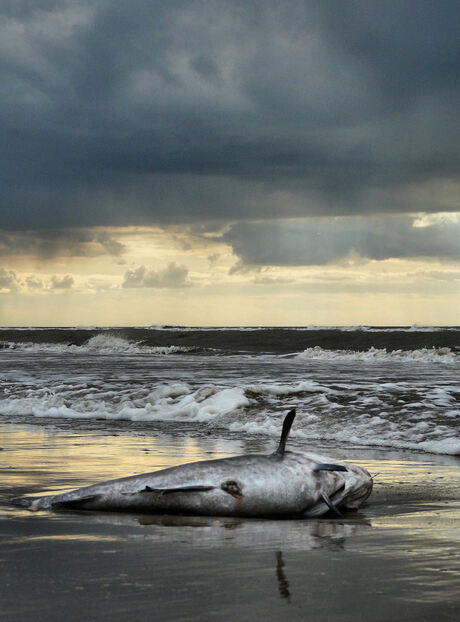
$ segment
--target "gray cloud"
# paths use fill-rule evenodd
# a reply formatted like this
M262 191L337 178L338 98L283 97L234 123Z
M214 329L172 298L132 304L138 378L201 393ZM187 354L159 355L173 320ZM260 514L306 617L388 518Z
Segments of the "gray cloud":
M425 271L421 274L417 274L417 276L421 276L430 279L434 279L442 281L460 281L460 271L438 271L432 270L434 271Z
M344 217L332 219L321 218L276 222L236 223L222 238L230 245L239 259L233 268L233 272L246 269L250 266L275 265L280 266L322 265L341 261L351 256L377 260L392 258L408 258L415 257L460 260L460 222L443 222L422 227L414 225L415 219L403 216L391 217Z
M9 230L164 223L360 213L419 211L421 201L425 211L458 210L458 192L446 192L446 183L459 184L458 119L458 3L451 1L408 0L403 3L371 1L294 1L286 3L235 0L230 2L136 0L129 2L37 0L33 3L3 2L1 8L0 47L3 94L0 104L0 130L4 138L0 167L2 194L0 228ZM440 192L423 192L436 181Z
M215 266L218 262L221 256L219 253L213 253L207 257L210 267L211 267Z
M54 290L67 290L72 288L74 284L74 277L70 275L66 275L62 277L52 276L49 287Z
M10 232L0 231L0 255L12 255L16 254L36 256L41 259L46 260L61 256L84 257L94 257L106 254L119 258L126 250L124 245L111 237L106 231L99 232L95 230L85 229L78 229L48 230L44 229L37 231L22 231Z
M72 275L58 276L54 275L49 279L45 281L33 274L29 275L23 280L19 279L14 271L0 268L0 290L6 290L11 293L22 291L27 291L31 293L35 293L46 292L52 290L67 290L72 288L74 284L74 279Z
M32 292L44 290L46 288L46 284L42 281L44 280L38 278L34 275L30 275L26 277L25 282L26 287Z
M257 285L279 285L290 284L294 282L294 280L281 277L273 277L269 275L263 275L261 276L256 276L253 282Z
M187 287L191 284L188 281L188 271L184 266L180 266L171 261L166 268L156 271L152 270L148 270L143 265L133 270L126 271L122 285L123 288L180 288Z
M7 290L11 292L16 291L19 287L19 282L15 272L10 270L6 270L5 268L0 268L0 290Z
M107 232L103 232L96 236L96 241L106 250L108 254L116 257L120 257L126 250L124 245L118 241L110 237Z

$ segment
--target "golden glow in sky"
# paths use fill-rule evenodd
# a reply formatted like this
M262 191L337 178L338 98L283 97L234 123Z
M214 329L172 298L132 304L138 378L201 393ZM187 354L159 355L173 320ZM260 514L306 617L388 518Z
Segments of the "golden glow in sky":
M23 233L10 234L10 249L17 245L18 251L3 255L0 270L0 321L3 326L40 325L144 325L167 324L190 325L356 325L360 324L395 325L425 324L429 325L458 324L460 304L460 265L454 261L420 258L404 258L368 259L351 250L345 257L320 265L253 265L244 263L224 237L225 231L209 234L182 228L128 227L65 231L37 242L40 236ZM420 218L415 222L418 227L431 225Z

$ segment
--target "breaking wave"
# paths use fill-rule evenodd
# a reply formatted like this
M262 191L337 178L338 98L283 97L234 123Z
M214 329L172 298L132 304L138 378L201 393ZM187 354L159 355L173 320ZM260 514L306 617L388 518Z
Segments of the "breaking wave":
M6 329L1 331L0 422L27 423L39 421L83 429L97 427L103 430L109 427L107 421L139 422L131 427L144 432L171 430L176 434L226 434L279 436L282 415L290 408L296 407L298 413L293 433L311 449L322 441L349 446L375 446L460 455L458 424L460 413L459 365L460 361L460 331L425 332L417 327L396 333L394 328L382 334L363 328L346 330L248 329L209 330L173 328L158 329L122 328L104 329L93 327L84 329ZM67 420L82 420L71 425ZM83 420L103 422L87 424ZM119 425L126 431L128 424Z
M402 350L394 350L389 352L385 349L381 349L372 347L365 351L339 350L327 350L316 346L307 349L300 353L293 355L297 360L303 360L308 361L313 359L320 360L347 362L363 361L366 362L396 362L394 361L409 362L444 363L454 363L458 360L458 356L449 347L437 348L422 348L408 351Z
M309 442L332 441L357 446L391 447L443 454L460 455L460 442L457 425L460 410L457 391L451 387L425 389L421 387L416 390L406 382L372 383L364 394L361 387L351 385L330 387L311 380L289 384L264 383L224 387L211 384L195 388L184 382L163 383L150 390L145 387L116 390L107 386L89 387L84 384L58 388L53 391L46 389L29 390L20 395L9 395L0 402L0 414L11 417L18 414L40 418L122 420L137 422L156 421L197 423L197 430L215 429L278 437L282 418L287 409L301 404L292 435ZM283 401L283 408L280 412L280 397Z
M224 355L225 351L212 348L204 348L196 346L174 345L149 345L139 341L134 341L108 333L101 333L91 337L82 344L68 343L0 342L0 348L35 353L66 354L99 354L140 355L147 354L160 355L181 354L205 352ZM421 348L413 350L396 350L388 351L384 348L378 348L372 347L365 351L353 350L332 350L314 346L299 353L272 355L285 359L293 359L299 361L353 362L360 361L368 363L393 362L411 362L452 364L459 360L458 354L448 347L430 348ZM227 354L246 356L257 356L257 353L229 352Z
M450 327L295 327L288 328L246 327L209 328L183 327L163 327L153 326L149 328L134 327L102 328L95 327L77 328L27 328L23 329L3 328L0 332L0 349L16 349L62 353L71 352L131 353L156 352L148 348L176 348L164 352L195 351L226 354L250 353L256 355L284 355L301 351L319 353L319 349L348 353L368 351L376 357L379 352L421 352L422 358L425 351L436 350L442 354L445 348L451 348L451 352L460 351L460 328Z
M0 344L5 349L17 350L40 353L45 352L59 354L72 354L77 353L86 354L175 354L192 352L198 349L193 347L172 345L166 346L154 346L146 345L141 342L135 342L118 336L102 333L94 336L89 339L83 344L50 343L16 342Z

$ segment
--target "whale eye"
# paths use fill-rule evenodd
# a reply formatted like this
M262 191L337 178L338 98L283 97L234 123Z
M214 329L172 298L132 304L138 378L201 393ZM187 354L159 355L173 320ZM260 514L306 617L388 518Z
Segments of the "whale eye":
M241 489L239 485L236 481L232 480L229 480L221 484L221 489L234 497L238 499L241 499L243 495Z

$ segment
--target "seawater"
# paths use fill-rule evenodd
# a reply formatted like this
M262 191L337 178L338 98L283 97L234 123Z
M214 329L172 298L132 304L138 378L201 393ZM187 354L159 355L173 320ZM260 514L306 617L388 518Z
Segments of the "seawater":
M209 435L221 438L243 433L245 438L278 437L282 418L288 409L295 407L298 413L292 436L312 443L329 443L355 447L398 448L430 453L460 455L460 329L456 327L396 327L194 328L156 326L148 328L5 328L0 331L0 423L29 423L79 429L113 429L118 425L138 433L164 432L180 435Z

